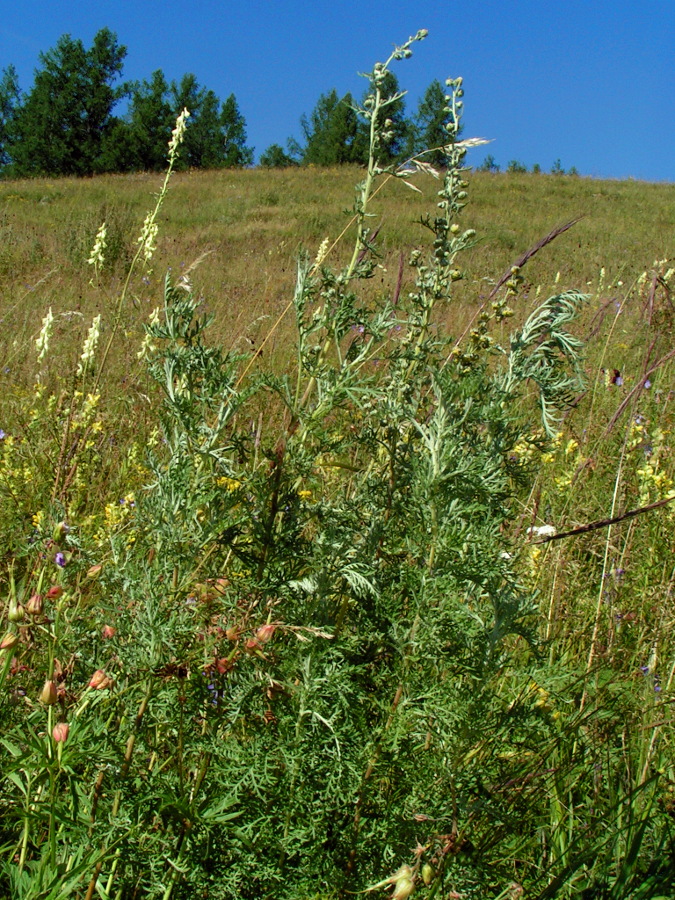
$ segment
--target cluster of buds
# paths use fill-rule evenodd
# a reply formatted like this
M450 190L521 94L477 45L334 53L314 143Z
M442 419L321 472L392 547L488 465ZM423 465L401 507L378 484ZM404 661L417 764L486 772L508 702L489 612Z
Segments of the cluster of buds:
M413 893L415 886L415 873L409 865L404 865L389 877L366 889L367 892L378 890L389 885L394 885L394 890L391 896L390 900L406 900Z

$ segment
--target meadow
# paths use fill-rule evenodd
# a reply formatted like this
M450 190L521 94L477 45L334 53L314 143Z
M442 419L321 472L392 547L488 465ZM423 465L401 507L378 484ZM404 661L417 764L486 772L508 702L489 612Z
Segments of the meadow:
M151 175L0 182L0 535L2 543L0 894L17 898L337 898L363 893L404 898L669 898L675 893L675 676L673 398L675 303L673 186L558 176L467 173L459 128L461 80L448 82L447 169L436 174L423 165L401 178L376 169L381 70L371 72L373 137L369 168L218 171Z

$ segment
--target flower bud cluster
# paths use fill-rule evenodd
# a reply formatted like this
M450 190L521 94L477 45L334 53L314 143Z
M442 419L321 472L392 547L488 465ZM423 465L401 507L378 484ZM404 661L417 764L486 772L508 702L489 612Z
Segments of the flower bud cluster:
M183 141L188 120L190 113L185 107L178 116L169 143L169 162L173 163L177 156L180 145Z
M97 233L93 247L90 256L87 261L88 264L93 266L96 274L98 274L105 262L104 252L107 246L106 241L107 232L105 221L100 227Z

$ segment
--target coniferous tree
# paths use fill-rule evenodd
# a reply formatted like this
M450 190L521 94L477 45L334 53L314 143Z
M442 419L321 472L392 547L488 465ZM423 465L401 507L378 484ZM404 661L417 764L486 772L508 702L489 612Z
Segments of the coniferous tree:
M438 80L433 80L419 101L417 110L410 127L410 138L406 155L411 156L427 151L421 159L431 164L442 166L445 162L445 155L442 149L448 140L448 133L444 127L448 117L446 93L442 85Z
M15 175L88 175L105 168L102 152L106 140L115 124L112 108L127 91L126 86L113 86L122 71L126 48L118 43L115 33L104 27L96 34L91 48L87 51L80 40L74 40L67 34L60 37L54 48L39 55L43 67L36 72L34 84L19 111L14 124L10 151Z
M301 119L301 127L306 144L302 150L302 163L326 166L362 161L358 137L359 124L357 115L353 107L353 100L349 92L341 99L333 88L330 92L321 95L314 109L309 116L303 115Z
M0 81L0 169L5 169L11 163L11 155L10 151L16 119L19 112L21 101L21 93L19 88L18 77L14 65L9 65L3 72Z

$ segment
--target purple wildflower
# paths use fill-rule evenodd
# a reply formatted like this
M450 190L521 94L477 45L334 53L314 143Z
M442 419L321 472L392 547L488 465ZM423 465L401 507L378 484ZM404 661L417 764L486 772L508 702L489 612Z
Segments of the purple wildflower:
M648 379L647 378L644 382L643 386L646 390L647 389L651 388L651 381Z
M6 436L6 432L4 430L0 428L0 440L4 440Z
M55 564L60 567L64 567L66 564L66 559L63 553L59 551L56 554L54 560Z

